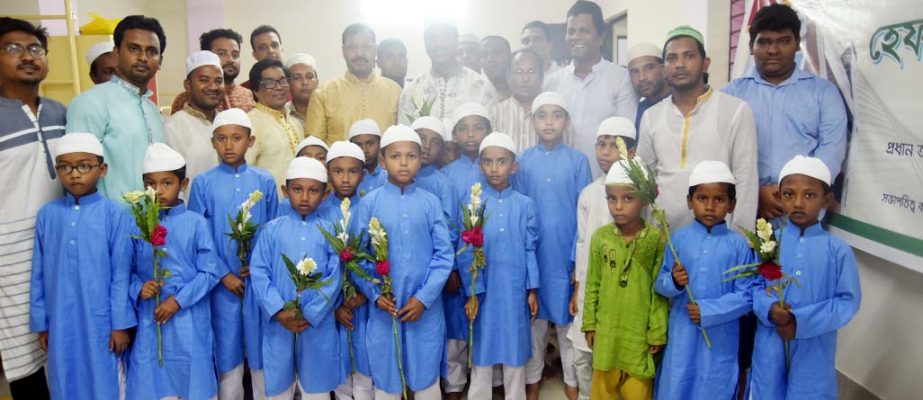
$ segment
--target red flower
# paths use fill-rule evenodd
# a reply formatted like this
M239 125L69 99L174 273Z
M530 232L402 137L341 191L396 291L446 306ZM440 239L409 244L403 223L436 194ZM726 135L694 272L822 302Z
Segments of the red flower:
M484 243L484 238L483 231L481 227L473 227L472 229L466 230L462 232L462 240L466 243L476 247L482 247Z
M390 271L390 265L389 261L385 260L381 261L376 262L376 271L379 275L384 276L388 275Z
M347 263L351 261L354 257L353 253L349 247L347 247L342 249L339 253L340 258L343 263Z
M783 277L781 266L772 261L766 261L759 265L758 272L768 281L772 281L780 279Z
M162 225L156 226L151 234L151 244L154 246L164 246L167 233L166 228Z
M655 185L654 190L655 194L655 198L659 197L659 185Z

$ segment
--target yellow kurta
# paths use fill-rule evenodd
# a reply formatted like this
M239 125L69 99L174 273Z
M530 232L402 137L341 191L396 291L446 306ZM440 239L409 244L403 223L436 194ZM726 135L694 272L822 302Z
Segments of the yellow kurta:
M276 182L277 188L285 182L285 174L289 163L294 157L294 153L298 144L304 137L303 127L296 119L287 113L274 110L261 104L257 104L248 114L252 124L252 134L256 140L253 147L248 150L245 157L248 164L268 170Z
M345 140L351 124L359 120L369 118L373 119L379 124L379 128L383 131L390 126L396 124L398 105L402 89L393 81L373 73L367 79L361 80L347 71L345 76L326 83L312 94L307 113L306 132L330 144L336 141Z

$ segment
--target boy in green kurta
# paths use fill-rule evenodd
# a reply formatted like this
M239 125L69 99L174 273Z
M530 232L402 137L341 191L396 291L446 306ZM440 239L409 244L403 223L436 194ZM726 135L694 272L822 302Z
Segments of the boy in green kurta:
M667 340L668 301L654 292L653 288L665 250L665 238L660 229L646 223L642 217L646 204L641 199L626 172L627 161L623 160L611 167L605 180L608 206L615 223L602 226L593 234L590 245L590 259L587 277L582 331L586 334L587 344L593 349L593 371L590 399L648 400L652 398L655 372L654 356L661 351Z

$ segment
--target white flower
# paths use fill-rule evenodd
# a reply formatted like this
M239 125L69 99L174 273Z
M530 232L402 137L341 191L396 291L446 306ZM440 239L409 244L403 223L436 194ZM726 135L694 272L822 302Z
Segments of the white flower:
M242 224L238 224L237 227L238 232L242 232L244 229L244 225Z
M377 246L384 242L386 239L387 235L380 222L376 217L371 217L369 224L369 232L372 243Z
M145 192L139 191L131 191L133 192L128 192L123 194L123 198L126 202L130 204L134 204L141 200L145 195Z
M472 226L476 226L478 221L479 220L477 215L473 213L472 213L469 219L470 219L471 224Z
M480 208L482 192L482 188L481 183L477 182L472 185L471 189L470 202L470 206L469 210L473 213L477 211L478 208Z
M629 157L628 156L628 151L627 146L623 138L619 136L617 137L616 138L616 142L620 157L620 159L625 159L626 161Z
M263 198L263 193L259 190L255 190L249 194L248 199L252 205L253 204L254 204Z
M242 223L245 224L253 217L248 208L243 214L242 219Z
M337 234L336 238L341 241L341 243L345 246L347 243L348 239L348 235L346 231L344 230Z
M145 191L144 195L149 198L151 202L155 202L157 197L157 193L155 189L151 186L148 186Z
M772 252L775 248L776 246L776 242L774 241L766 241L761 245L760 249L761 253L768 254Z
M349 211L351 203L350 199L346 196L341 203L340 208L343 218L341 221L341 227L344 231L347 229L351 216L350 211Z
M316 271L317 267L316 262L311 258L305 258L298 263L296 267L297 270L301 275L306 276L310 275Z
M756 234L763 242L771 240L773 233L773 226L764 219L761 218L757 220L757 225Z

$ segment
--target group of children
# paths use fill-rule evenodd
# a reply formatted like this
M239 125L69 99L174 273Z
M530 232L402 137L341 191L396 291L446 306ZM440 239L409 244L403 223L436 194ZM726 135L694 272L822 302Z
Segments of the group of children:
M30 325L49 354L49 380L53 398L242 398L245 360L256 398L330 399L398 399L409 391L419 400L459 398L467 385L469 399L489 399L501 382L506 399L537 399L549 334L556 330L567 397L600 399L729 399L737 391L739 318L753 310L759 319L750 389L756 399L835 398L834 357L837 331L859 308L858 278L850 247L824 231L817 218L831 200L829 170L817 159L797 156L784 167L779 184L788 223L781 230L781 266L800 283L786 290L784 307L763 278L727 280L724 270L756 260L747 240L723 222L735 205L735 179L726 165L715 161L699 163L691 174L687 201L696 221L671 233L678 260L668 248L665 230L644 218L650 212L628 172L636 135L632 121L617 116L602 122L597 133L596 160L605 175L592 182L588 157L562 143L571 121L567 104L561 95L546 91L532 103L532 122L541 143L517 155L513 139L492 129L489 112L477 103L462 104L448 123L428 116L381 131L372 119L355 122L347 140L329 145L310 137L299 146L282 183L246 163L245 154L254 141L246 114L237 108L221 112L214 119L212 142L221 163L196 178L188 191L183 157L163 144L152 144L143 163L144 185L155 191L166 236L160 263L170 274L156 278L153 251L121 204L101 197L94 188L107 171L101 144L91 134L69 133L54 148L55 165L67 194L45 206L38 216L33 260ZM251 220L260 227L243 264L231 234L235 216L247 201ZM473 197L485 207L478 233L462 229ZM358 248L336 251L321 230L361 238ZM448 141L456 142L461 157L440 169L440 158ZM347 274L347 264L366 252L379 259L358 259L363 274ZM291 278L296 272L314 280L309 290ZM479 256L486 267L473 276ZM251 201L254 191L263 193L263 200Z

